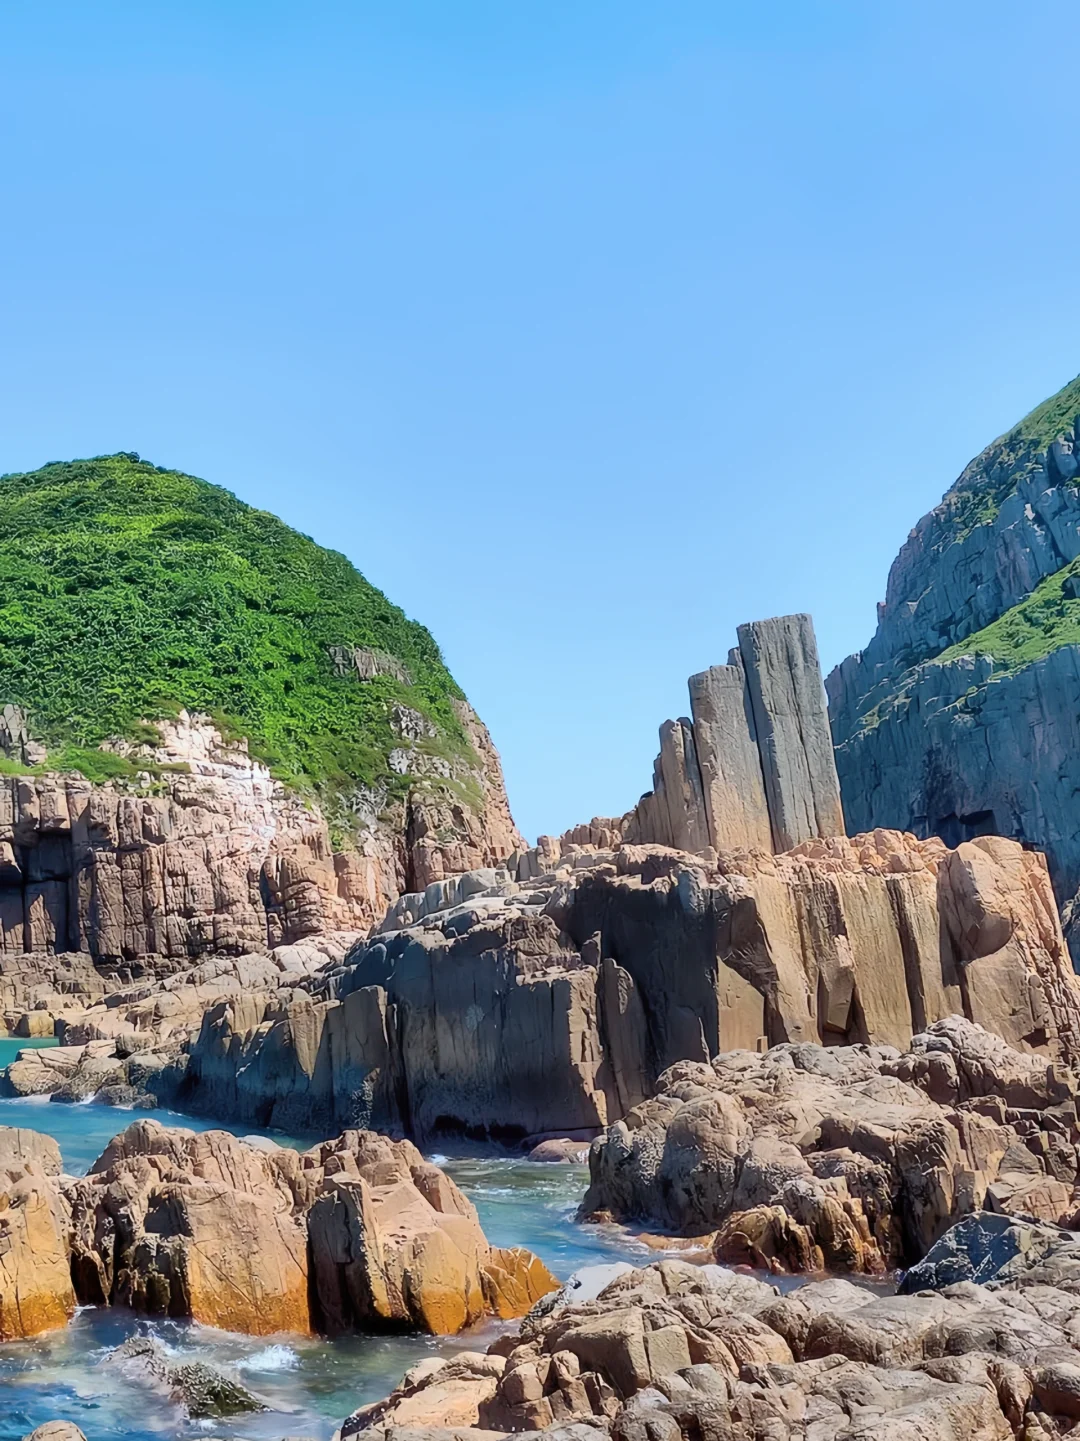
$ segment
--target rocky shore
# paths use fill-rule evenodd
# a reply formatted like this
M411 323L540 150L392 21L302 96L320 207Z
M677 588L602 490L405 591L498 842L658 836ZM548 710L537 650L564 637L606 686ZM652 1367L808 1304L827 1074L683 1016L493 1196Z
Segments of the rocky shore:
M262 1141L241 1141L222 1131L194 1133L142 1119L117 1136L83 1178L63 1177L56 1141L32 1131L0 1128L0 1156L7 1184L0 1259L0 1341L23 1338L65 1326L77 1304L122 1306L144 1316L187 1318L249 1335L322 1333L404 1327L441 1335L454 1334L484 1317L518 1317L558 1284L539 1260L524 1249L489 1246L474 1208L447 1175L422 1157L411 1143L355 1130L303 1153Z
M539 1305L516 1332L497 1340L487 1353L425 1363L411 1371L385 1400L354 1413L340 1428L341 1441L361 1435L408 1441L489 1441L524 1431L587 1441L610 1435L622 1441L711 1437L734 1441L1033 1441L1074 1434L1080 1415L1080 1299L1076 1287L1077 1236L1064 1236L1033 1265L1014 1265L1011 1272L901 1296L881 1294L839 1279L811 1282L786 1295L756 1278L713 1265L695 1266L671 1260L590 1279ZM1026 1227L1017 1225L1012 1250L1022 1256Z
M326 1139L304 1151L138 1120L114 1139L84 1177L63 1176L56 1144L0 1130L8 1248L0 1253L0 1339L63 1328L78 1304L188 1320L247 1335L413 1331L446 1337L525 1318L486 1349L429 1357L389 1397L357 1410L341 1436L373 1430L395 1441L491 1441L519 1430L560 1432L560 1441L1048 1439L1080 1420L1080 1001L1044 859L1013 841L983 834L954 846L896 831L844 836L812 628L794 616L741 629L728 665L690 682L692 716L662 726L653 790L622 818L600 819L526 849L511 827L494 758L476 845L417 810L394 881L351 889L359 852L333 854L318 815L288 809L271 786L268 807L239 824L234 793L262 805L258 768L187 717L183 745L205 744L204 770L167 784L168 795L65 789L65 809L43 779L13 786L9 899L23 929L0 947L0 993L9 1030L57 1047L24 1050L5 1073L10 1096L162 1108ZM555 1295L560 1279L524 1248L491 1246L471 1202L416 1146L496 1147L539 1159L573 1159L589 1144L590 1181L580 1217L654 1232L654 1245L679 1244L697 1264L671 1260L583 1280ZM173 1387L160 1357L126 1354L117 1365ZM761 1276L812 1277L783 1293Z
M667 1233L694 1237L713 1258L776 1271L884 1274L920 1260L953 1222L982 1208L1070 1225L1080 1209L1080 1159L1076 1077L1066 1069L1013 1049L979 1026L953 1016L915 1037L903 1053L891 1047L782 1045L760 1054L734 1050L705 1063L681 1062L661 1076L655 1094L614 1125L591 1147L591 1183L582 1210L641 1222Z

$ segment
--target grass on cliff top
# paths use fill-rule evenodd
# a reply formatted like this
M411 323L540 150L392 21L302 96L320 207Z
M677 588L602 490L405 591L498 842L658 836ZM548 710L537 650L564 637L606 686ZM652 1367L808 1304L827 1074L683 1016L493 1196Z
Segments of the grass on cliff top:
M50 760L106 778L112 761L93 748L111 735L144 739L139 722L176 714L181 707L211 713L227 733L247 736L252 751L284 781L337 807L359 784L401 786L387 766L388 751L397 743L388 720L394 700L418 709L440 728L439 742L465 758L472 754L450 702L461 696L431 636L363 578L348 560L213 484L123 454L47 465L34 472L0 477L0 703L15 702L28 711L33 732L50 746ZM406 666L410 684L385 674L369 681L335 674L330 646L366 646L390 653Z
M1080 643L1080 600L1064 595L1063 586L1070 577L1080 579L1080 560L1047 577L1023 600L982 629L940 653L936 660L945 664L964 655L988 655L1009 668L1017 668L1040 659L1062 646Z
M1020 422L990 444L968 465L945 497L956 539L961 539L977 525L992 523L1001 505L1015 489L1020 478L1035 464L1059 435L1071 431L1080 414L1080 380L1080 375L1026 415Z

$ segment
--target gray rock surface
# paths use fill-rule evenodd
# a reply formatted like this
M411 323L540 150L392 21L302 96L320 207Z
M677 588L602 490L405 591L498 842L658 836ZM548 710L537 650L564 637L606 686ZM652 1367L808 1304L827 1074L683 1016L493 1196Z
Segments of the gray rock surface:
M843 834L844 824L824 692L812 622L808 615L789 615L739 627L739 648L732 652L727 666L715 666L689 679L692 720L666 721L660 729L661 752L654 765L653 789L621 823L622 838L628 842L665 845L701 854L707 849L784 851L807 840Z
M978 835L999 833L1045 851L1059 902L1072 920L1080 877L1080 647L1066 643L1029 662L1008 665L972 650L939 662L940 655L980 631L1080 557L1080 488L1075 484L1080 388L1076 381L973 460L939 504L915 526L892 566L876 633L864 650L845 659L828 677L829 708L847 822L854 831L882 825L940 837L951 845ZM1080 937L1068 926L1074 959L1080 959ZM1075 596L1076 576L1065 579L1065 597Z
M844 823L819 659L810 616L794 615L741 625L737 633L752 703L775 850L782 852L812 838L843 834Z
M752 707L739 651L733 651L731 664L713 667L689 679L694 734L701 777L710 845L720 848L768 850L773 846Z
M987 1285L1005 1276L1013 1280L1036 1267L1050 1263L1054 1257L1066 1254L1075 1260L1080 1250L1080 1234L1059 1227L1001 1213L980 1211L966 1217L948 1230L921 1260L907 1270L898 1287L899 1294L912 1294L922 1290L941 1290L964 1280Z

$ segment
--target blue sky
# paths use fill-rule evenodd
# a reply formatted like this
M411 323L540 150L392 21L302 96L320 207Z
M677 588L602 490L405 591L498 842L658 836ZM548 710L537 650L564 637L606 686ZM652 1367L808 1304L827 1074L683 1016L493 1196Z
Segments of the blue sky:
M0 472L125 448L216 481L341 551L432 632L502 749L514 812L528 835L628 808L649 782L659 722L686 710L685 677L724 658L741 620L809 609L827 667L870 638L889 563L909 529L981 447L1080 370L1073 316L1080 192L1072 58L1080 49L1080 12L1069 4L780 0L762 4L656 0L347 0L71 0L6 0L0 11Z

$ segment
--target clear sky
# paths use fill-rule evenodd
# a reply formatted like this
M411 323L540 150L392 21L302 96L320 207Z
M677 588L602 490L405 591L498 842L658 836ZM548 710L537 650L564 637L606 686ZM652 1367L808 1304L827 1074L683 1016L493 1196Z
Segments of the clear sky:
M1080 10L1054 0L772 0L92 0L5 0L0 11L0 472L123 449L219 482L346 554L411 615L425 622L500 746L518 821L529 836L628 808L649 784L659 722L686 711L685 677L725 657L739 621L798 609L813 612L826 667L868 640L890 562L908 530L983 445L1080 370L1075 324L1080 177L1075 76Z

